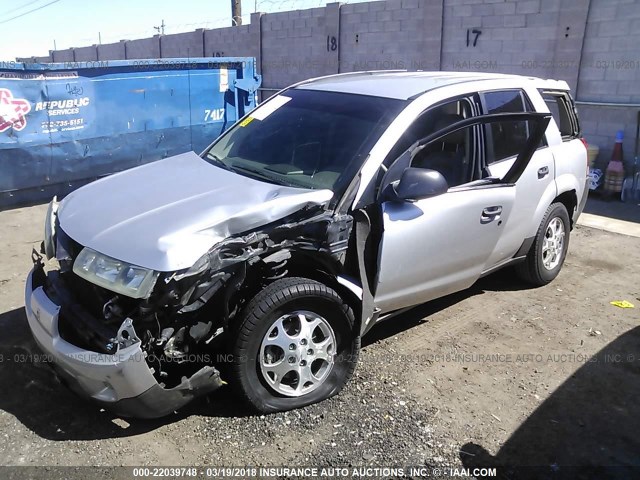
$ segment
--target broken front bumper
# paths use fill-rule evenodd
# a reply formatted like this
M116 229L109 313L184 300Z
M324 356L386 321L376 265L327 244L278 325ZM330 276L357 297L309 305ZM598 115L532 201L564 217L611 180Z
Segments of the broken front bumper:
M29 325L36 342L49 357L61 380L77 393L90 399L119 415L142 418L154 418L166 415L181 407L196 397L211 392L223 384L216 369L210 366L205 366L189 378L183 378L182 383L170 389L163 388L156 380L148 366L139 342L118 350L115 354L99 353L80 348L68 342L61 337L58 328L58 324L61 307L48 297L44 288L44 273L41 266L36 266L29 274L26 284L25 295L25 308Z

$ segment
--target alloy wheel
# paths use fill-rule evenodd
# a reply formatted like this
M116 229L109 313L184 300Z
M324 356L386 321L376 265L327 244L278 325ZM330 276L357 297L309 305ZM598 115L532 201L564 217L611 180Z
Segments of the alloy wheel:
M548 270L552 270L557 267L561 260L564 249L565 231L564 224L560 218L556 217L549 222L546 229L541 252L543 265Z
M291 397L296 397L307 394L320 387L330 374L334 364L334 359L337 342L333 329L324 318L310 311L296 311L280 317L272 323L262 341L258 362L262 376L268 385L279 394Z

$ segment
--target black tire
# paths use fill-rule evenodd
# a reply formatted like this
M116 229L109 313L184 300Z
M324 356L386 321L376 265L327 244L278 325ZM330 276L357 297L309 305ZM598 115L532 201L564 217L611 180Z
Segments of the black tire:
M360 348L360 335L354 332L354 315L352 310L334 290L319 282L304 278L293 277L276 280L255 296L242 312L232 340L233 346L232 384L240 396L255 410L266 413L295 409L321 401L338 393L351 377L356 367ZM273 328L273 323L285 314L301 310L313 312L324 318L331 327L335 336L337 346L331 371L323 382L315 390L297 397L286 396L271 388L263 376L258 362L263 339L269 330Z
M516 272L521 279L534 286L543 286L549 283L557 277L563 265L568 250L570 233L570 220L565 206L560 203L553 203L548 208L537 231L535 239L530 249L524 262L516 265ZM544 266L543 257L543 245L546 233L550 223L555 219L559 219L562 223L564 227L564 241L562 247L558 264L554 268L549 269Z

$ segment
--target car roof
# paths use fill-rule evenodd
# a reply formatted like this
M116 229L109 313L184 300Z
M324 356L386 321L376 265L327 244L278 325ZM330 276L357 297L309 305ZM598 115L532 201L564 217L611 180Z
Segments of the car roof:
M494 73L466 72L421 72L393 71L369 71L340 74L317 78L302 82L293 87L300 89L325 91L365 95L407 100L426 92L437 88L469 82L491 80L514 80L514 86L521 86L526 82L535 83L537 88L554 88L568 91L568 85L564 81L546 80L534 77Z

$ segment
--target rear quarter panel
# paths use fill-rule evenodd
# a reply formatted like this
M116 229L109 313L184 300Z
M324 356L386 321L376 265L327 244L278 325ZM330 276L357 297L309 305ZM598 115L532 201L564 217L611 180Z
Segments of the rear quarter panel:
M545 133L549 150L553 156L554 162L555 181L552 188L548 188L540 199L527 237L534 236L548 207L555 197L566 192L575 191L577 205L585 193L585 186L587 174L587 152L581 140L577 139L563 141L558 126L552 117ZM549 109L535 86L529 86L526 91L536 111L541 112L549 112ZM571 218L575 212L569 212Z
M588 166L587 151L584 145L580 139L575 139L564 142L554 148L554 154L558 195L568 191L574 190L576 193L577 205L579 205L583 196L587 194L586 189L587 172ZM576 212L569 212L569 216L573 217Z

